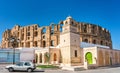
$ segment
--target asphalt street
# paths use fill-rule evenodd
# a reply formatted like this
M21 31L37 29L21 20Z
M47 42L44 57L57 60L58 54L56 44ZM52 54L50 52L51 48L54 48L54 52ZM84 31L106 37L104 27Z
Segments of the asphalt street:
M30 73L120 73L120 67L100 67L102 68L94 69L87 70L79 71L73 71L63 70L57 69L59 70L52 70L48 69L50 70L44 69L46 70L38 69L37 69L33 72ZM29 73L24 71L22 72L16 72L18 71L14 72L7 72L9 71L5 69L5 66L7 65L0 65L0 73Z

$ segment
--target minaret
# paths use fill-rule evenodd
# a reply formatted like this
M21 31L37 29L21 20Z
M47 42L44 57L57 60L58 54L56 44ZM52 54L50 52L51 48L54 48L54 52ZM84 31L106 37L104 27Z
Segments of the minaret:
M80 36L77 31L77 24L75 23L78 23L74 21L70 15L69 17L65 18L67 19L63 21L64 26L63 24L63 30L60 35L60 47L62 59L62 64L65 66L72 66L74 64L80 63Z

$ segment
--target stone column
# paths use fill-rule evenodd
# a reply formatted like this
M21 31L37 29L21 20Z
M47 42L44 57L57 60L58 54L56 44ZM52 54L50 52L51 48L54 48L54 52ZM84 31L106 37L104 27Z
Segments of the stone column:
M46 63L45 62L44 52L43 54L42 52L42 64Z

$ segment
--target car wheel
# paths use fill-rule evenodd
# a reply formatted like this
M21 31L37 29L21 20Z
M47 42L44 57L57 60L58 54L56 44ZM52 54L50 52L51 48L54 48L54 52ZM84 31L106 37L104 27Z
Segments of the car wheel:
M7 69L10 71L8 72L11 72L15 69L12 68Z
M32 69L30 68L26 70L29 72L32 72Z

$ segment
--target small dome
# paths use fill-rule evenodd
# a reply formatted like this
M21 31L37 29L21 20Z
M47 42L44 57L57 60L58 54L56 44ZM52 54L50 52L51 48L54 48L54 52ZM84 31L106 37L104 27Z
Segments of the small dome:
M73 17L69 16L65 19L73 19L71 18Z

